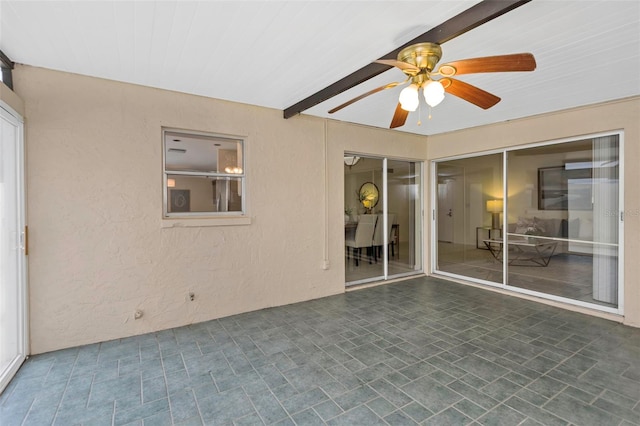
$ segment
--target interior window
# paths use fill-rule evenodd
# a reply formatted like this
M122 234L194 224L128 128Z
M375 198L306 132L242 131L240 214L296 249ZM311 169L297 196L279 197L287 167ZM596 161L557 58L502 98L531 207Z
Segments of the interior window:
M164 162L164 217L233 215L244 214L244 198L245 174L243 160L244 139L239 138L167 130L163 131Z

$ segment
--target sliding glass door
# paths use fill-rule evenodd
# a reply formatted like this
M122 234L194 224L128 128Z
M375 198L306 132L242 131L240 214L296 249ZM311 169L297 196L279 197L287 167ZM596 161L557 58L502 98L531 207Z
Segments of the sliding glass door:
M507 232L510 257L508 266L507 285L528 291L541 292L555 296L615 308L618 304L618 290L619 196L619 135L611 135L564 143L512 151L507 154L509 196Z
M360 156L345 154L344 174L345 178L344 198L345 214L345 281L347 285L359 284L414 274L422 271L421 255L422 239L422 211L421 188L422 176L420 163L402 160Z
M433 189L436 204L434 230L437 236L434 270L439 273L583 306L594 307L603 311L619 313L621 264L620 247L623 205L621 195L620 168L621 134L610 134L522 148L505 150L497 153L435 162L436 185Z
M502 207L495 201L502 199L503 184L502 173L502 153L441 162L436 164L437 195L437 270L496 283L502 283L502 267L488 254L491 242L502 239L502 232L500 223Z

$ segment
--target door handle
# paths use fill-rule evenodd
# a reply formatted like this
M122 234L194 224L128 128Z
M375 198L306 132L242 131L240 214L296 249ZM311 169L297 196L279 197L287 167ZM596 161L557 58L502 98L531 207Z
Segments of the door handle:
M28 226L25 226L21 236L22 242L21 240L21 245L25 256L28 256L29 252L28 233Z
M453 216L452 211L452 209L449 209L449 213L448 211L447 216L451 217Z

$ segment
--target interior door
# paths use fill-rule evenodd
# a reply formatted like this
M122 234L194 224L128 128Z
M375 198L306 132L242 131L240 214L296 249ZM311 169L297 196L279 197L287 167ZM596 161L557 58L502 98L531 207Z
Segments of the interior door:
M26 317L26 239L24 223L24 209L23 124L21 118L0 103L0 392L5 388L24 360L27 354Z
M455 183L452 179L448 179L438 185L438 241L452 243L454 240L454 201L453 196Z

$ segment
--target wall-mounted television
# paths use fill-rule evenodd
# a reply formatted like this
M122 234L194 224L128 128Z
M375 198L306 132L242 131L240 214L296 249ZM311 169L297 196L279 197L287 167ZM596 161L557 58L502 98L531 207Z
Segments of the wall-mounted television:
M592 168L589 161L568 163L563 166L547 167L538 169L538 210L592 210Z

